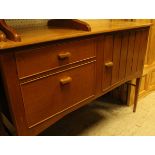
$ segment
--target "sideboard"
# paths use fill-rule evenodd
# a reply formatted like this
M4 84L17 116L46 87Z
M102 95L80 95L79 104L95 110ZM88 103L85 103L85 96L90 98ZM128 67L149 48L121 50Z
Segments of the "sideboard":
M122 84L130 81L136 78L134 108L134 113L136 109L140 81L142 73L147 45L148 36L150 24L146 23L116 23L106 24L96 20L90 22L91 31L86 31L63 28L52 28L46 27L35 29L21 29L17 30L21 35L21 40L15 42L11 40L0 42L0 66L2 82L7 100L6 102L12 123L16 130L16 135L36 135L72 111L73 111L115 88Z

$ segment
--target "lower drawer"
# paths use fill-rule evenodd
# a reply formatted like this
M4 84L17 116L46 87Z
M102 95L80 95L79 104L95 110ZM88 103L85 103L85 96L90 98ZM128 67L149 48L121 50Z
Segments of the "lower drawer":
M89 63L70 69L60 73L56 73L52 75L47 76L38 80L31 81L27 83L23 84L21 84L21 90L23 98L23 100L25 108L25 113L28 126L29 127L31 127L48 119L81 102L85 100L94 96L95 78L95 62L89 62Z

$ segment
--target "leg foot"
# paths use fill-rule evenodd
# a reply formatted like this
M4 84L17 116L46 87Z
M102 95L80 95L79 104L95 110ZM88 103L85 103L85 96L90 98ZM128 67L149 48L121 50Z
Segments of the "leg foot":
M137 78L136 81L135 92L134 103L133 112L136 112L137 104L139 91L141 78Z

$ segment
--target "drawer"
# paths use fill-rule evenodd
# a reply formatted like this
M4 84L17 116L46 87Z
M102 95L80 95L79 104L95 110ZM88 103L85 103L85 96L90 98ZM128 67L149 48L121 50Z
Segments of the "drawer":
M90 58L95 56L96 55L95 51L96 51L95 47L95 43L94 39L83 39L79 40L67 42L64 42L43 47L38 47L28 50L19 51L15 53L16 61L17 65L17 69L19 77L19 78L23 78L28 76L37 74L46 71L59 67L63 66Z
M25 109L25 113L28 126L31 127L48 119L64 111L77 104L94 96L95 82L95 62L89 62L89 63L70 69L64 71L60 73L56 73L39 79L28 81L26 82L28 83L21 83L21 90Z

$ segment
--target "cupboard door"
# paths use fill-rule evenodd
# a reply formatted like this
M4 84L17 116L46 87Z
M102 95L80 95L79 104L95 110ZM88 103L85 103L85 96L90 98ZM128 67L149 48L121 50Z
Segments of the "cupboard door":
M116 83L120 82L125 79L125 75L127 62L127 58L128 46L129 33L127 32L122 32L120 33L116 33L105 36L104 41L104 54L103 71L103 75L102 88L103 90L107 89L113 85L118 84Z
M140 29L142 30L126 31L111 34L105 35L104 38L103 45L104 43L103 50L103 71L102 86L102 90L105 90L112 86L124 81L130 80L137 77L141 76L144 62L144 57L146 52L147 42L148 30L146 29Z
M138 59L140 55L139 56L140 52L141 48L140 50L142 38L142 32L141 31L137 31L135 35L135 43L133 55L132 67L130 75L131 74L136 74L137 71Z
M136 33L134 32L130 32L129 37L128 51L127 60L126 72L126 76L127 78L131 76L132 74L131 75L132 71L132 65L134 53L135 39Z
M110 35L105 36L104 41L104 56L103 60L104 58L103 63L103 78L102 85L102 89L106 89L106 88L110 87L111 83L112 72L113 62L113 35L110 34Z
M119 57L119 61L118 59L119 63L120 63L118 73L119 71L119 80L117 81L121 81L125 79L126 68L127 62L128 47L129 33L130 32L125 32L121 34L123 35L122 36L121 49L120 56L117 57Z
M114 37L114 42L113 57L113 65L114 63L112 70L112 85L118 82L119 80L119 71L118 73L120 66L120 57L121 53L122 39L122 35L118 33L118 35L117 33Z

